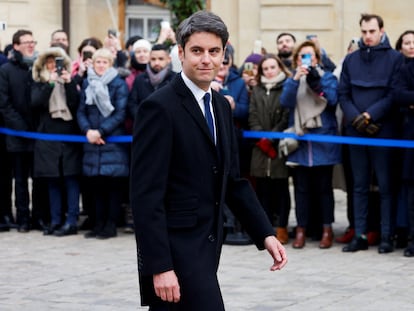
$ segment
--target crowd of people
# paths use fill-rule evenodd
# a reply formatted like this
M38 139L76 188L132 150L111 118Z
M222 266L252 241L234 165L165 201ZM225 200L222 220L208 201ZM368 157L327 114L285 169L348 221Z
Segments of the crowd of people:
M310 35L300 42L289 32L278 34L273 53L263 48L248 55L241 66L236 66L234 46L227 42L223 60L211 88L225 97L231 108L238 141L240 174L250 180L280 242L286 244L293 238L292 247L298 249L305 247L307 238L318 239L320 248L330 248L334 242L345 243L343 252L353 252L367 249L371 245L378 245L378 253L390 253L396 248L404 248L404 256L414 256L414 195L414 161L412 149L393 148L380 146L351 145L314 141L279 140L266 138L250 139L243 138L243 130L304 134L339 135L358 137L413 139L414 91L414 31L408 30L401 34L393 48L386 34L382 18L374 14L362 14L359 23L361 32L359 38L353 38L343 59L336 66L321 45L317 35ZM130 144L107 142L107 136L131 135L143 101L157 90L169 84L181 69L174 30L162 27L157 42L150 42L138 35L130 37L122 48L119 37L110 33L102 40L93 36L80 41L75 59L70 59L68 35L61 29L51 33L50 48L37 52L34 34L29 30L18 30L13 36L11 45L4 50L0 72L0 126L19 131L64 135L83 135L87 143L34 139L10 135L0 135L0 232L16 228L20 233L39 228L45 235L66 236L86 229L85 238L105 239L115 237L120 226L127 232L135 232L129 202ZM336 167L342 169L347 195L349 227L343 235L335 238L333 234ZM227 209L225 224L228 234L245 231ZM288 222L292 201L294 201L297 223L290 226ZM293 180L294 198L289 193L289 179ZM79 223L80 213L87 215L86 222ZM12 184L14 180L14 213L12 204Z

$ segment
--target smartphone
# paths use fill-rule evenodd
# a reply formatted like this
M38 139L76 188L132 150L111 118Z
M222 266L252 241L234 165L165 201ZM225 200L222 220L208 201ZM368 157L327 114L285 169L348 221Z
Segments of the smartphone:
M110 36L117 37L117 30L115 29L108 29L108 34L109 38Z
M254 64L251 62L246 62L244 65L243 72L249 75L250 76L254 76L253 67L254 69Z
M310 34L306 36L306 40L311 40L317 37L317 35L315 34Z
M161 28L170 28L171 26L170 27L170 22L168 21L162 21L160 22Z
M83 61L88 60L86 59L91 59L93 54L92 51L83 51L82 54Z
M302 64L301 66L305 68L307 68L311 67L312 63L312 55L310 54L303 54L301 57Z
M62 57L55 57L55 63L56 71L59 77L60 75L61 77L62 71L64 68L64 58Z

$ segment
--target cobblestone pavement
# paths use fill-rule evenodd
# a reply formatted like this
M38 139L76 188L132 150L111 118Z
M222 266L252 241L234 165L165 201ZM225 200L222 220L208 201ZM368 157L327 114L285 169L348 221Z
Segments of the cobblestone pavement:
M252 246L224 246L219 275L227 311L319 310L414 310L414 259L404 257L400 249L390 254L380 255L375 247L353 254L341 252L342 245L336 244L330 249L322 250L318 248L318 243L308 240L304 249L298 251L287 244L289 263L282 271L270 272L271 260L265 251L259 252ZM25 234L13 231L0 233L0 310L103 310L147 310L140 307L136 266L136 253L134 236L120 233L117 238L106 240L83 239L82 234L60 238L44 236L38 230ZM346 228L345 205L345 195L340 191L335 191L336 205L334 229L338 235ZM290 224L295 225L293 209Z

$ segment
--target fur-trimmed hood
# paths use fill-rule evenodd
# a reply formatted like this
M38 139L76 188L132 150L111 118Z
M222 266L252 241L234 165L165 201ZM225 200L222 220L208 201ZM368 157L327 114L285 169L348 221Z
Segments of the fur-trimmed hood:
M40 54L33 65L32 72L33 80L36 82L48 82L50 74L48 70L46 69L45 64L46 60L49 56L60 57L64 57L64 65L66 70L70 73L71 71L71 59L62 48L58 47L50 47Z

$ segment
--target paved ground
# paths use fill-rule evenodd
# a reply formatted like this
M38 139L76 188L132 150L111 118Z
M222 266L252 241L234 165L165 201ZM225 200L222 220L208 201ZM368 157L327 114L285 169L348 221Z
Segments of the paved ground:
M294 250L289 244L287 247L289 262L284 270L276 272L268 272L271 262L266 252L259 252L252 246L224 246L219 276L227 311L319 310L414 310L414 259L402 257L402 249L386 255L379 255L375 247L365 251L352 254L340 252L342 245L337 244L329 250L319 250L317 242L308 241L304 250ZM14 230L7 233L0 233L0 310L103 310L147 310L139 306L134 236L121 233L117 238L104 241L85 239L80 235L60 238L43 236L38 230L26 234L18 233ZM335 230L339 235L346 226L344 194L340 191L336 191L336 217ZM291 225L295 224L292 212Z

